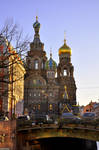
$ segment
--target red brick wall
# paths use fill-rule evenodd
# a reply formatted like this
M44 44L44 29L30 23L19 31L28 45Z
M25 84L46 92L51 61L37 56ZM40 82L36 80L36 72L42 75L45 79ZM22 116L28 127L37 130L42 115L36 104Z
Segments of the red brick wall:
M16 150L16 121L0 121L0 148L9 148L9 150Z

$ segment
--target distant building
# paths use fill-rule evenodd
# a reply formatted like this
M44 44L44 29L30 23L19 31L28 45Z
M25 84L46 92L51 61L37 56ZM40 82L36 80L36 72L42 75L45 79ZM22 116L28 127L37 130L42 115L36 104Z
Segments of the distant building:
M17 105L23 100L24 88L24 77L25 71L24 67L23 62L22 62L20 57L13 48L3 37L0 37L0 111L7 112L8 112L10 116L14 113L14 114L18 115L18 113L17 109L22 109L18 106ZM18 111L21 112L21 110Z
M82 113L89 112L95 112L96 116L96 118L99 118L99 103L95 102L93 102L91 101L88 105L84 106L83 109Z
M92 102L92 100L88 105L84 106L83 111L83 113L88 112L92 112L94 105L95 103L96 105L96 102Z
M39 33L40 27L40 22L39 24L38 19L36 16L36 21L33 25L33 27L35 31L33 42L30 43L30 51L28 51L26 62L27 65L25 77L24 94L24 110L26 109L28 110L30 114L37 113L51 113L49 114L56 113L56 115L59 111L59 108L64 106L64 104L68 103L69 107L75 105L76 105L76 86L74 77L73 72L74 72L74 68L71 62L71 48L67 45L65 37L63 46L59 48L59 62L58 66L57 63L53 60L52 55L52 51L50 54L50 58L48 59L46 55L46 51L44 49L44 44L41 42Z
M96 118L99 118L99 103L96 103L93 105L92 112L95 112L96 114Z

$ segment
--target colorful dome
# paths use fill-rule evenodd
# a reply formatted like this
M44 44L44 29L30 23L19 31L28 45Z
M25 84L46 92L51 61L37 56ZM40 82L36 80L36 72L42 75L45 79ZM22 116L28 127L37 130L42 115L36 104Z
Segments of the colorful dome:
M33 28L35 29L35 33L37 30L39 32L40 27L40 23L38 21L38 17L36 15L36 21L33 25Z
M46 69L54 69L54 71L57 67L57 66L56 62L52 59L52 54L50 54L50 59L46 62L45 67L46 65Z
M71 56L71 49L68 45L67 47L66 40L64 38L64 44L61 48L60 46L59 53L59 55L63 53L69 53Z

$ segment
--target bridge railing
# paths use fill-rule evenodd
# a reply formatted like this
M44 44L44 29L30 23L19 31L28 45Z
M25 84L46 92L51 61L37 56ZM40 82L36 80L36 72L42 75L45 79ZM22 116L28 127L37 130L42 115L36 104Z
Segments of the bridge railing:
M57 122L52 122L54 121L50 122L43 122L43 121L38 123L33 120L18 120L16 121L17 129L31 128L40 127L47 127L49 126L59 128L63 128L64 126L67 127L65 126L70 127L75 127L86 128L99 130L99 120L90 121L78 120L80 121L76 120L78 121L67 119L62 119L62 121L59 117L57 120Z

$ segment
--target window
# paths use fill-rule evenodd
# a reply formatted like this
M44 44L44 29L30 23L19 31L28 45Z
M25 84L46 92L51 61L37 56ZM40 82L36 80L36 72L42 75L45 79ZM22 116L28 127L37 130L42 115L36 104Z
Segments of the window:
M40 110L40 104L38 104L38 110Z
M70 72L68 72L68 76L70 76Z
M42 65L42 69L46 68L45 67L45 62L43 60Z
M52 108L52 104L49 104L49 109L50 111L54 108Z
M38 60L35 60L34 62L34 66L36 70L38 69L39 65L38 64Z
M36 96L36 93L34 93L34 96Z
M64 72L64 76L67 76L67 70L65 68Z
M50 77L50 72L49 73L48 71L47 76Z
M33 110L36 110L36 105L34 105L33 108Z
M37 95L40 96L40 93Z
M51 96L52 96L52 93L48 94Z
M52 72L52 76L54 79L55 75L54 72Z
M57 73L56 71L55 76L57 79Z
M62 73L60 73L60 76L62 76Z

